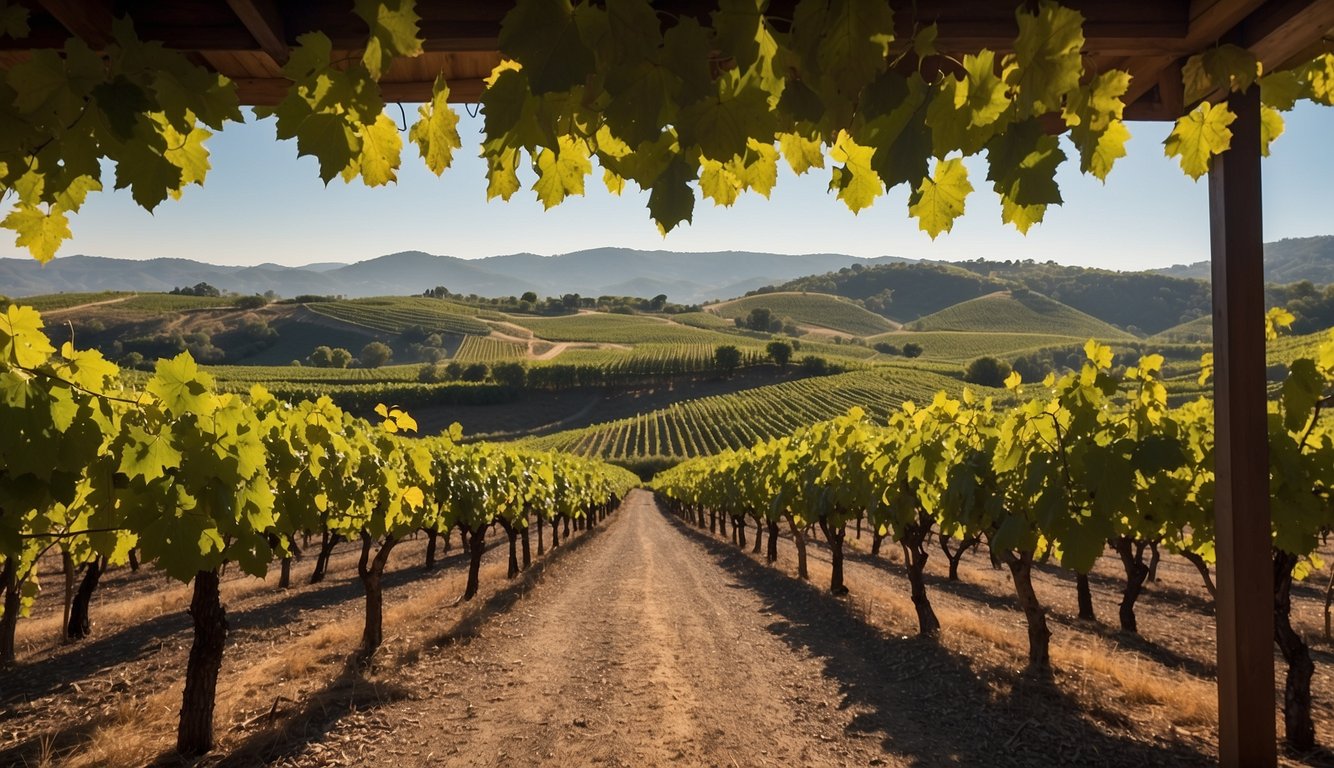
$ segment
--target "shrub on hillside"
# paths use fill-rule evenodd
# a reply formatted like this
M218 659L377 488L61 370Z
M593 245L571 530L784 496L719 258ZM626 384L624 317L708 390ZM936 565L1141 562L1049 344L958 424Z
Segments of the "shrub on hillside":
M964 374L964 381L978 385L997 388L1004 386L1004 382L1011 372L1010 364L991 356L983 356L973 360L966 366Z

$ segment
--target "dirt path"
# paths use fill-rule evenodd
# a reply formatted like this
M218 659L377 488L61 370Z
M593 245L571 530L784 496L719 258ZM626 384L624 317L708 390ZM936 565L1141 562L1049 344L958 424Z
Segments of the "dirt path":
M421 701L401 701L376 712L373 720L344 720L334 728L333 741L358 744L358 753L393 757L395 765L660 765L883 765L895 763L870 736L848 730L856 709L839 707L839 686L822 675L820 661L790 647L770 628L776 620L759 594L747 589L656 509L649 494L635 491L597 540L544 578L524 602L488 623L467 646L422 661L413 672L414 683L440 692ZM328 755L303 754L292 765L328 765Z
M132 298L137 298L137 293L125 296L121 296L110 299L51 310L43 312L43 316L50 317L82 310L93 307L120 303Z

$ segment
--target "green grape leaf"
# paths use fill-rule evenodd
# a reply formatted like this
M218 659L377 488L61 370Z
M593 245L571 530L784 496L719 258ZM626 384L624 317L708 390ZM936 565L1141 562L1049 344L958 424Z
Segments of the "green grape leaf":
M931 177L923 179L910 200L909 214L919 220L919 226L934 240L940 233L951 231L954 220L963 214L967 195L974 190L968 180L967 170L961 159L953 158L946 160L938 160Z
M506 201L521 187L517 173L519 150L515 149L501 149L498 154L486 154L488 168L487 175L488 180L487 195L488 201L496 196Z
M409 132L409 139L416 144L429 170L439 177L451 165L454 150L461 148L461 140L457 128L459 116L448 104L449 89L443 76L438 76L433 87L432 100L419 108L419 118Z
M138 85L123 75L95 86L91 94L94 102L115 137L122 141L130 140L140 119L140 115L148 111L152 105L147 93Z
M695 198L690 182L695 179L695 172L685 160L679 156L674 156L652 186L647 205L651 216L657 224L661 234L665 235L684 221L688 223L692 221Z
M1084 43L1082 14L1061 6L1051 0L1041 0L1037 12L1032 14L1025 12L1022 7L1015 13L1020 31L1014 45L1016 67L1011 74L1011 84L1019 89L1016 97L1025 116L1041 114L1060 108L1063 95L1078 87L1083 68L1081 53Z
M212 413L216 406L215 400L209 391L212 385L212 376L199 370L192 356L186 351L174 358L158 360L154 375L148 382L145 388L159 399L170 413L178 416L190 413L205 415Z
M149 212L182 186L183 169L161 154L167 150L162 135L145 127L150 124L145 120L135 140L126 144L125 149L117 160L115 189L130 187L134 201Z
M1228 127L1235 119L1235 114L1230 111L1225 102L1213 106L1208 102L1203 102L1188 114L1178 119L1172 131L1164 142L1166 157L1179 157L1181 167L1186 174L1197 180L1208 171L1211 157L1229 149L1232 133Z
M955 97L955 107L967 110L969 127L979 127L993 124L1009 107L1011 102L1007 92L1007 86L996 73L995 52L984 50L975 55L970 54L964 55L963 66L967 77L958 83L959 95Z
M148 433L142 427L132 426L127 431L130 438L130 443L122 448L119 471L131 478L142 478L147 483L165 476L168 468L179 466L183 455L172 446L171 442L167 437Z
M1032 225L1043 221L1047 205L1043 204L1021 205L1002 193L1002 223L1011 224L1022 234L1027 234Z
M1207 97L1215 90L1226 89L1233 91L1243 91L1256 81L1260 68L1259 60L1253 52L1232 44L1224 44L1190 57L1181 69L1184 86L1184 99L1189 105Z
M343 115L319 112L311 114L302 121L296 135L298 143L298 156L314 156L320 164L320 179L327 184L351 166L360 150L360 139L355 129Z
M587 76L595 70L594 52L582 41L574 9L569 0L518 0L502 21L499 40L501 54L520 62L534 95L567 90L583 84Z
M702 158L699 176L699 185L704 198L713 200L716 205L730 207L739 198L741 183L729 170L730 164L726 165L719 161L706 158Z
M16 233L15 246L27 249L35 259L43 263L49 262L55 255L62 243L72 237L67 216L59 206L53 205L45 212L35 206L25 203L19 203L13 208L0 225Z
M25 38L30 34L29 19L29 12L27 8L15 2L6 2L0 5L0 35L6 36L12 39L20 39Z
M1261 100L1263 104L1281 111L1291 110L1302 95L1303 85L1299 72L1295 70L1281 70L1264 75L1258 79L1261 93Z
M211 166L209 161L210 155L203 143L213 134L205 128L195 127L184 134L178 132L163 119L159 124L159 129L167 142L167 148L164 152L164 158L181 170L179 188L167 191L175 200L181 197L181 188L189 184L202 185ZM162 120L157 115L155 120Z
M706 97L714 91L713 79L709 67L711 44L708 33L695 19L684 16L663 35L662 65L677 77L680 83L680 92L676 99L679 104L687 105Z
M725 161L744 152L751 137L763 141L771 141L775 125L774 115L769 108L767 92L757 87L746 86L736 81L716 98L706 99L682 110L677 126L683 146L698 145L705 157Z
M1262 104L1260 112L1260 144L1262 157L1270 156L1270 144L1282 134L1285 130L1284 119L1278 110Z
M817 53L817 59L822 72L831 79L839 92L848 97L854 97L886 67L889 46L894 38L893 12L889 4L878 0L841 0L831 4Z
M768 0L720 0L717 9L712 15L717 47L726 55L734 60L739 70L746 71L759 62L764 44L773 40L761 11Z
M362 57L363 64L375 80L379 80L383 73L397 56L414 57L422 53L422 41L419 36L418 25L420 18L415 10L415 0L354 0L354 12L366 22L370 29L370 37Z
M913 52L921 60L938 54L936 42L938 37L938 26L935 22L918 30L913 39Z
M1324 378L1316 367L1315 361L1309 358L1300 358L1290 363L1288 375L1284 381L1281 398L1284 415L1284 425L1289 432L1296 432L1305 428L1312 416L1317 402L1323 397Z
M1091 134L1083 134L1081 125L1071 129L1071 134L1080 152L1081 172L1090 173L1101 181L1105 181L1117 159L1126 156L1125 144L1132 137L1123 120L1114 120L1104 130Z
M544 148L539 150L534 163L538 176L532 187L546 210L558 205L569 195L582 195L584 191L584 180L591 170L586 142L566 136L560 136L558 152Z
M795 174L801 175L813 168L824 168L824 159L821 141L817 138L811 138L795 133L781 133L777 136L782 154Z
M1334 53L1324 53L1311 61L1304 69L1303 78L1305 85L1303 92L1306 96L1317 103L1327 106L1334 106Z
M48 338L42 331L43 323L40 315L33 307L10 304L0 316L0 356L17 367L33 369L44 364L55 351Z
M385 114L381 114L372 122L359 127L360 152L341 173L347 182L359 175L365 185L369 187L382 186L397 180L396 172L400 164L402 141L397 124Z
M884 185L880 177L871 164L875 149L858 145L847 132L842 131L831 149L831 158L843 165L834 167L829 189L837 192L837 196L854 214L872 205L877 197L884 193Z
M1013 125L986 144L989 168L987 179L993 182L995 191L1019 206L1060 204L1062 200L1055 176L1058 167L1066 158L1057 138L1045 132L1039 120L1030 120Z

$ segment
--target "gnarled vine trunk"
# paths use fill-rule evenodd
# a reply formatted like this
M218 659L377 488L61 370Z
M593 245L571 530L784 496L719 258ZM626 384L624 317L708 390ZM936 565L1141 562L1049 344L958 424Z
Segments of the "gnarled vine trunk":
M315 567L308 583L315 584L322 582L325 577L330 556L335 545L342 540L340 535L332 533L326 530L322 534L321 546L316 561Z
M1041 604L1032 585L1033 552L1029 551L1005 551L1000 553L1000 557L1010 569L1017 597L1026 619L1029 645L1028 660L1028 668L1030 672L1045 677L1051 674L1049 645L1051 634L1046 621L1046 610Z
M844 537L846 532L845 525L830 526L826 517L822 516L818 521L819 526L829 546L831 554L831 576L830 589L831 593L839 595L847 594L848 590L844 583L844 568L843 545Z
M1293 580L1293 568L1299 560L1296 556L1275 549L1273 559L1275 594L1274 604L1275 638L1287 666L1283 702L1285 739L1289 747L1299 752L1307 752L1315 748L1315 734L1311 706L1311 682L1314 672L1314 664L1308 647L1301 636L1291 624L1291 588Z
M1150 568L1144 561L1144 554L1149 542L1136 540L1128 536L1120 536L1111 543L1121 559L1126 575L1126 583L1119 611L1120 627L1125 632L1138 633L1135 604L1150 573Z
M800 579L805 580L809 579L807 564L806 542L803 530L796 525L794 517L789 514L786 517L793 535L794 543L797 552L798 568L798 575Z
M930 533L930 522L924 515L919 513L919 522L904 527L901 543L904 554L911 591L911 596L919 623L919 634L925 636L935 635L940 629L940 623L934 612L927 594L924 576L924 570L929 557L926 544L926 540Z
M439 531L437 527L432 526L425 529L428 539L425 556L424 570L429 571L433 570L436 564L437 546Z
M469 539L469 547L470 559L468 575L463 600L471 600L477 593L479 586L479 574L481 562L486 548L485 540L486 526L482 526L471 532ZM553 536L556 529L553 524Z
M757 516L756 521L757 526L755 534L755 540L751 552L754 554L758 554L762 549L764 527L762 522Z
M959 581L958 570L960 561L966 552L978 544L979 538L975 535L967 536L959 542L957 549L951 550L949 544L951 538L942 534L939 538L940 546L948 561L948 581Z
M1217 591L1215 583L1209 570L1208 565L1202 556L1197 553L1184 550L1180 554L1197 569L1201 576L1204 584L1211 597L1216 599L1217 595Z
M66 629L66 637L73 639L81 639L91 634L90 602L106 566L107 561L105 557L97 557L87 563L83 577L74 596Z
M525 524L521 532L522 569L526 571L531 565L530 532L530 528Z
M21 601L21 593L17 575L17 566L13 558L7 558L0 572L0 584L3 588L4 612L0 619L0 667L12 665L16 659L15 636Z
M543 516L539 514L537 517L537 552L538 556L542 556L544 553L543 532L544 524L544 520Z
M1088 573L1076 573L1077 602L1079 618L1084 620L1097 621L1093 603Z
M181 755L201 755L211 751L214 745L213 722L217 680L220 671L228 628L225 611L220 600L218 571L198 571L195 577L192 600L189 611L194 629L193 641L188 660L178 731L176 749Z
M392 535L386 537L375 556L368 561L363 557L358 569L358 574L364 588L366 600L366 610L362 641L356 660L363 666L369 663L383 641L383 607L382 576L392 550L398 541ZM363 533L363 551L368 552L372 540L369 535Z
M768 538L766 556L767 562L772 563L778 559L778 537L779 527L776 519L769 519L767 523L768 531Z
M508 520L501 519L499 523L507 536L508 542L508 562L507 579L512 579L519 574L518 555L518 532Z

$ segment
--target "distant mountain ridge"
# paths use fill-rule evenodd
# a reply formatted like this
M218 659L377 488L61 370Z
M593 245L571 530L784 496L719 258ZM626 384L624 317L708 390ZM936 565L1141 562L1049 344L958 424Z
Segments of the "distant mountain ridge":
M0 294L16 297L51 293L100 290L159 291L205 282L224 290L247 294L273 291L284 296L315 294L355 297L416 294L440 284L456 293L490 296L518 295L530 290L542 295L633 295L650 297L664 292L673 302L692 303L731 298L756 288L810 274L828 272L858 264L867 266L908 261L895 257L863 258L831 253L792 255L741 251L685 253L605 247L551 256L523 253L468 259L407 251L349 264L319 262L293 268L269 263L250 267L217 265L177 258L130 260L80 255L61 257L43 266L30 259L0 259Z
M1307 281L1317 284L1334 284L1334 236L1316 236L1303 238L1290 238L1264 244L1264 266L1265 282L1283 284ZM1210 280L1211 266L1207 260L1185 265L1180 264L1152 271L1166 276Z

